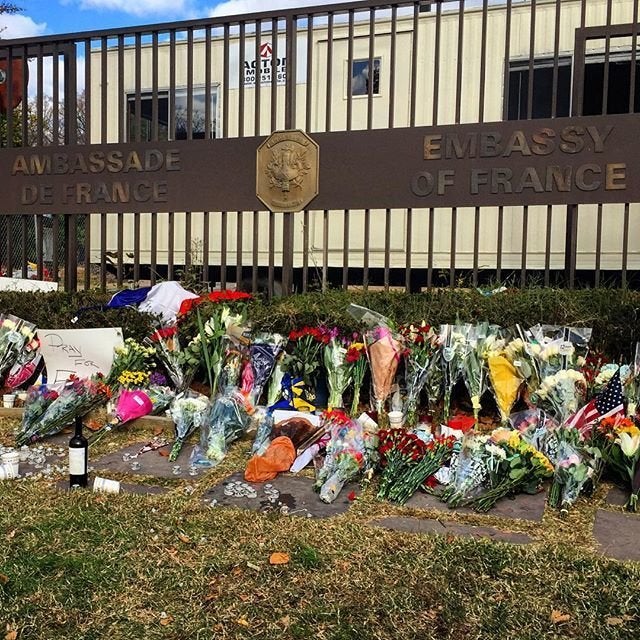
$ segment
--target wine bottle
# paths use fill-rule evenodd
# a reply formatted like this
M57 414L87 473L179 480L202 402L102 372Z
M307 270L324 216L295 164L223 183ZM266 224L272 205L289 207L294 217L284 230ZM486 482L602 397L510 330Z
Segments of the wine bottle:
M86 487L88 483L88 440L83 434L83 425L81 417L77 417L75 421L75 432L69 443L69 480L70 488Z

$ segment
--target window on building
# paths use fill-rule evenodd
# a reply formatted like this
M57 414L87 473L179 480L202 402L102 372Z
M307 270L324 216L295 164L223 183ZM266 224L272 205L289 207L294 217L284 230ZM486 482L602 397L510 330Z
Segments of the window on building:
M174 127L173 131L169 132L169 91L158 91L158 140L183 140L188 138L188 114L187 93L186 89L177 89L175 95L175 104ZM192 102L191 126L193 139L204 139L206 130L205 92L203 88L194 88ZM152 97L152 92L145 92L141 94L140 107L140 141L151 141L153 136ZM136 140L136 96L129 94L127 98L127 124L129 140ZM210 138L216 137L216 121L217 91L213 87L211 97L211 109Z
M532 118L548 118L552 117L554 79L554 64L553 59L535 60L533 72L533 91ZM507 99L507 120L527 119L528 111L529 83L529 61L511 63L509 71L509 89ZM563 57L558 64L558 69L556 103L556 117L570 116L571 81L571 60Z
M352 96L364 96L369 94L370 83L372 82L372 95L380 95L380 80L381 58L373 58L373 74L370 73L369 64L369 59L365 59L353 60L351 72L351 92Z
M629 113L631 60L628 53L626 57L610 57L607 94L607 114ZM512 62L509 71L509 87L506 112L507 120L527 119L529 81L529 62ZM544 59L535 61L533 73L533 93L532 118L552 118L553 90L553 59ZM583 115L602 115L605 69L604 57L593 56L587 59L584 78L583 107ZM572 78L571 58L559 59L558 70L556 117L570 116L571 111ZM636 62L635 81L634 112L640 112L640 59Z

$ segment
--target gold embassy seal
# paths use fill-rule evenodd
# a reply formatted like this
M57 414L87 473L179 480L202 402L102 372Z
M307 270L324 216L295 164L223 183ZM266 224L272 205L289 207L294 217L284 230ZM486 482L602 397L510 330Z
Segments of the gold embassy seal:
M299 130L273 132L257 149L256 195L271 211L294 212L302 210L318 193L319 155L319 146L307 134Z

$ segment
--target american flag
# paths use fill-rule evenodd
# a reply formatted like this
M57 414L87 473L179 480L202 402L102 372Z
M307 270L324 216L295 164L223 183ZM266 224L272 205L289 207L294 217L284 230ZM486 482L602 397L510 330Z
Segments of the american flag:
M567 426L576 428L582 432L595 422L602 419L618 415L624 415L624 411L621 378L619 368L612 377L606 387L597 397L593 399L567 420Z

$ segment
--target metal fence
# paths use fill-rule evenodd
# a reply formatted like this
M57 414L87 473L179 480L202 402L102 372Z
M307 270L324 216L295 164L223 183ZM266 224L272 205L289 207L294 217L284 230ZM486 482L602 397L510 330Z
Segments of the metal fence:
M228 153L184 183L187 190L230 163L253 164L258 141L276 129L301 129L312 135L336 134L344 150L344 170L350 169L350 136L356 132L542 119L577 123L586 116L617 117L640 109L637 54L638 0L421 1L380 3L368 1L87 33L0 42L0 61L5 71L5 103L0 108L0 145L8 149L31 146L72 150L91 144L108 150L110 145L170 141L190 154L194 147L229 140ZM569 204L550 193L544 203L525 188L518 203L495 206L490 199L470 207L464 199L442 207L425 200L424 208L389 205L347 208L339 194L324 207L291 214L233 207L234 195L248 185L231 182L216 193L209 211L186 211L178 206L107 210L119 193L97 185L89 175L83 197L85 215L58 210L30 215L28 197L19 214L0 215L0 258L5 274L63 279L66 288L120 286L128 280L153 282L185 273L204 281L275 293L350 286L420 288L501 282L566 286L611 284L637 286L640 250L630 239L638 236L640 204L607 200ZM364 171L344 192L365 193L381 185ZM394 163L402 148L389 148L387 173L392 184ZM91 173L94 165L78 167L78 174ZM19 93L25 98L13 108Z

